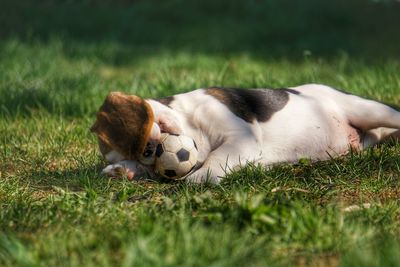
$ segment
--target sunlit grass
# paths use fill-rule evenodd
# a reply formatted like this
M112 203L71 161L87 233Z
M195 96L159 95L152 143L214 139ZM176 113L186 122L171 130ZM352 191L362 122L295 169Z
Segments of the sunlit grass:
M97 109L109 91L118 90L148 98L155 98L211 86L280 88L309 83L323 83L362 96L400 106L399 1L340 0L336 1L158 1L44 1L40 2L3 0L0 5L0 130L0 266L302 266L400 266L400 145L394 142L324 162L312 163L306 160L294 165L282 165L269 169L259 166L247 166L227 176L221 184L192 186L177 182L142 180L133 182L104 178L100 172L105 163L99 154L95 137L89 131Z
M399 262L399 224L400 149L398 144L385 145L360 153L353 153L343 158L312 164L306 161L296 166L284 165L268 170L258 166L249 166L228 176L220 186L188 186L184 184L146 181L132 182L108 179L98 174L104 164L97 151L96 139L88 131L97 108L109 90L119 90L148 97L157 97L214 85L242 87L285 87L310 82L324 83L361 95L400 105L400 78L396 61L368 66L343 54L331 60L308 57L294 63L288 59L262 60L247 54L221 56L184 52L164 52L122 65L114 65L101 60L98 51L91 53L91 47L80 47L88 56L75 58L66 55L61 39L47 43L25 44L15 40L4 43L0 68L1 113L0 126L0 206L0 263L7 266L71 265L132 266L165 266L188 265L242 266L250 263L255 266L296 264L301 265L315 264L357 266L367 262L376 267ZM347 212L346 207L366 204L370 208ZM370 252L370 257L361 256Z

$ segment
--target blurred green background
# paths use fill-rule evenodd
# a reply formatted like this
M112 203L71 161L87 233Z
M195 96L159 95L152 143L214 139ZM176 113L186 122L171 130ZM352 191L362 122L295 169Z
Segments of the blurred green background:
M255 57L301 59L306 51L322 57L331 57L343 52L368 61L374 61L400 55L400 2L392 0L334 0L280 0L214 1L210 0L196 1L173 0L169 1L147 0L88 0L84 1L68 0L63 1L47 0L36 1L22 0L18 1L2 0L0 12L0 37L3 41L14 37L27 42L37 41L46 42L55 37L61 37L64 42L84 44L88 46L109 43L113 43L123 48L106 55L101 59L117 64L123 64L162 50L202 52L224 54L248 53ZM72 48L65 53L71 57L81 54Z

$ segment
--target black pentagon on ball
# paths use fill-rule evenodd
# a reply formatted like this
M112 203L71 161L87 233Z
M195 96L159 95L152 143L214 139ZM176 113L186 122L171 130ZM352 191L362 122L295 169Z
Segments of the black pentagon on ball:
M190 154L190 152L183 148L181 148L176 154L180 162L183 162L189 160Z
M159 157L163 154L164 150L163 146L161 145L163 144L158 144L156 148L156 153L155 153L157 157Z
M168 169L164 171L164 175L170 178L176 177L177 175L175 171L173 170L168 170Z

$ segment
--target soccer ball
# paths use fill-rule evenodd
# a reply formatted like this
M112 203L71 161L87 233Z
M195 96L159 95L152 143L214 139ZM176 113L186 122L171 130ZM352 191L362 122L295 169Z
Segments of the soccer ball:
M192 138L183 135L179 135L169 134L163 133L161 137L161 142L157 146L156 151L155 168L156 172L165 177L169 179L178 179L189 173L195 166L197 162L198 151L196 144Z

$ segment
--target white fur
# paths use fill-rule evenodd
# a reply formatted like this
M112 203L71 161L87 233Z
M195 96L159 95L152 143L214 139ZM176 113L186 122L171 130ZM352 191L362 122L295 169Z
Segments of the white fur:
M175 96L170 108L154 100L148 100L155 115L155 121L163 131L191 136L196 142L199 149L199 160L202 164L200 168L186 178L188 182L200 183L208 181L217 184L225 174L249 162L256 162L269 166L284 162L295 162L302 158L307 158L313 160L322 160L345 154L349 151L350 146L357 149L362 149L375 143L391 135L400 137L400 113L389 107L378 102L343 93L323 85L309 84L292 88L301 94L289 94L289 100L284 108L274 114L268 121L260 123L256 121L249 123L233 114L226 106L213 97L205 93L205 89L200 89L187 93ZM360 139L354 127L364 132L364 138ZM111 172L113 167L107 167L104 172Z

